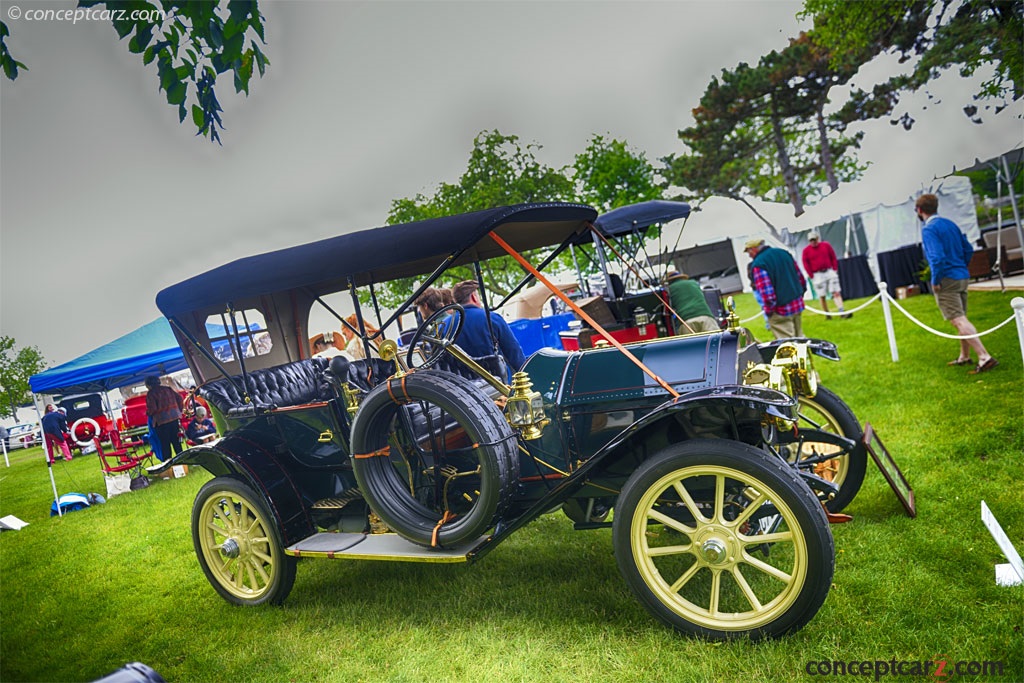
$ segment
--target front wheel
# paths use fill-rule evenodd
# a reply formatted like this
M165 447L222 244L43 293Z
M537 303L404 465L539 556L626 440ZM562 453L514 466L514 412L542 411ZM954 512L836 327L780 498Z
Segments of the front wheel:
M285 555L279 531L261 498L248 484L231 477L218 477L203 485L193 505L191 527L196 554L206 576L217 592L229 602L239 605L280 604L290 593L296 574L296 558Z
M654 616L684 633L715 639L776 637L797 630L815 615L829 591L834 567L834 547L824 510L812 492L786 464L749 445L725 440L700 439L670 446L643 463L627 481L617 501L613 527L614 550L620 571L637 597Z

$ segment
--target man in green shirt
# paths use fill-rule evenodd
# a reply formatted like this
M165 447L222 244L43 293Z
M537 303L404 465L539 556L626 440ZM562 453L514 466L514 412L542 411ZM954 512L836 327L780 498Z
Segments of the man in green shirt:
M719 323L713 316L699 284L691 280L688 275L675 271L671 271L666 275L665 282L669 295L671 307L682 321L676 323L676 331L681 334L704 332L712 332L721 330Z

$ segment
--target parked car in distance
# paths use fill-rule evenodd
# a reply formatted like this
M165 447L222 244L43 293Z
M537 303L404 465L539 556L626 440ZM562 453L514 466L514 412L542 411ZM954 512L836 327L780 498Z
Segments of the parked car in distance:
M41 428L38 424L24 423L20 423L8 428L7 448L27 448L41 442Z

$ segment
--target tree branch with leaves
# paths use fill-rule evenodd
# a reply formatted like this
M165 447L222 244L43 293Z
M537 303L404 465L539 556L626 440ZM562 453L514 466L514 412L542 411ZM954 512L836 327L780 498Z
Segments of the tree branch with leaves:
M36 346L16 349L16 340L7 336L0 336L0 417L10 417L16 419L17 407L29 403L31 398L29 378L45 369L46 365L43 357Z
M79 0L80 8L103 8L103 16L110 16L112 25L120 39L128 38L128 48L131 53L141 55L144 65L156 64L159 91L165 92L167 103L177 108L180 123L190 114L198 134L220 144L220 131L224 129L221 106L216 94L217 77L231 71L235 91L248 94L253 73L263 76L270 61L259 46L265 43L263 19L255 0L231 0L227 2L184 0L162 0L157 4L140 0ZM29 70L24 64L14 59L7 45L10 32L6 24L0 23L0 65L8 79L15 80L21 70Z

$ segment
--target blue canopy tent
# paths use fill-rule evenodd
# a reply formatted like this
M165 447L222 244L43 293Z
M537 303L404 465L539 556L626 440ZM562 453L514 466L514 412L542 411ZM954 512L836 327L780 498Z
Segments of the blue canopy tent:
M186 369L187 365L167 320L161 317L123 336L93 350L73 360L30 377L30 386L33 393L74 393L104 391L140 382L148 375L163 375Z
M166 319L161 317L123 336L73 360L30 377L30 387L33 393L67 394L89 392L105 392L111 389L143 381L146 376L154 374L162 375L188 368L184 357ZM48 466L55 502L59 500L51 466Z

